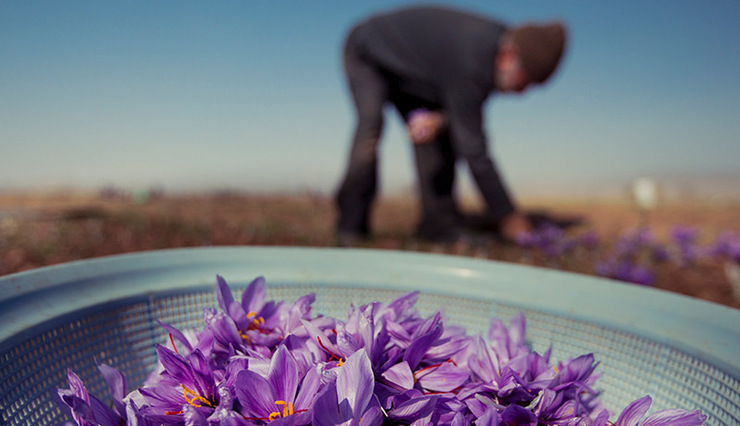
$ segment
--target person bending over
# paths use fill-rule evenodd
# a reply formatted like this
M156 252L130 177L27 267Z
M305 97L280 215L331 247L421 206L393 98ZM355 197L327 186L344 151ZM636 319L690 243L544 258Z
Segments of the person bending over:
M512 240L532 227L526 217L515 205L490 154L483 123L483 105L493 93L521 93L531 86L545 82L552 75L561 59L566 43L566 26L558 21L512 26L494 19L440 6L424 6L402 9L371 16L353 27L346 39L343 55L345 73L356 111L357 120L346 170L335 199L338 210L337 234L340 245L352 245L367 237L370 231L368 222L377 187L378 147L384 122L383 109L386 104L392 104L406 123L409 136L413 144L422 212L417 231L418 237L431 242L454 243L463 235L463 224L453 194L456 160L465 160L485 203L487 218L497 224L501 237Z

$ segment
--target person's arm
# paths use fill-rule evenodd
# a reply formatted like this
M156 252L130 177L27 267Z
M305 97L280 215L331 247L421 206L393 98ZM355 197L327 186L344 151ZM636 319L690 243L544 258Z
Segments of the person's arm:
M482 101L468 101L464 96L454 93L448 99L446 110L449 121L449 129L453 145L459 158L466 160L475 181L487 205L493 219L498 220L513 212L515 208L501 177L489 153L486 136L483 129L482 106Z

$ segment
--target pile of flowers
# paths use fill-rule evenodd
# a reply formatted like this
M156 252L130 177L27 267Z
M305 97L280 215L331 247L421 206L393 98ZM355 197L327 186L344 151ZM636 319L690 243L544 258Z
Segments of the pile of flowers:
M180 330L161 322L169 337L165 345L157 345L158 364L143 386L128 393L125 376L109 365L97 364L110 389L110 404L90 394L78 376L68 369L69 389L57 389L58 400L77 425L266 425L592 425L596 426L701 425L707 418L698 411L676 409L659 411L643 419L652 402L648 395L633 402L612 423L595 390L597 362L592 353L552 363L549 348L543 355L533 351L525 344L525 317L520 313L507 325L493 318L486 337L467 335L464 328L449 323L440 311L423 318L415 308L418 292L406 294L387 304L376 302L358 307L350 306L346 320L310 314L315 295L310 293L293 302L266 300L266 281L260 276L247 286L240 301L235 300L226 281L218 275L216 291L219 307L204 309L205 326L200 330Z

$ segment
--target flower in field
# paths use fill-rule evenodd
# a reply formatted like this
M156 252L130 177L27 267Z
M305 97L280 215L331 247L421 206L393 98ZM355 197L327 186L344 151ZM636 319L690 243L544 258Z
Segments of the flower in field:
M677 246L679 254L680 265L687 266L694 264L699 257L700 251L697 245L698 234L698 230L692 227L677 225L671 231L671 237Z
M645 266L634 263L628 260L609 259L605 261L599 262L595 266L595 271L598 275L622 281L645 285L651 285L655 280L655 274Z
M740 263L740 236L736 233L726 231L718 235L712 246L708 249L707 254L715 258L724 259Z

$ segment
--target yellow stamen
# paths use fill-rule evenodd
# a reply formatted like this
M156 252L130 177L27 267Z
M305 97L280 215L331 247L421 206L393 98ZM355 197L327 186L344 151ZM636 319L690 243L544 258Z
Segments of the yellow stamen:
M195 401L201 402L207 406L213 408L213 404L207 399L199 395L194 391L186 387L182 384L179 385L183 388L183 396L190 405L194 407L200 407L203 405ZM192 399L188 397L189 394L192 395Z
M275 400L275 404L279 407L282 407L282 416L280 412L280 408L278 410L271 413L268 418L269 421L272 421L278 418L282 418L287 417L294 414L294 408L292 402L287 403L281 400Z
M265 321L263 317L257 317L255 312L250 312L246 315L248 320L252 320L248 326L248 330L252 330L257 329L264 325Z

